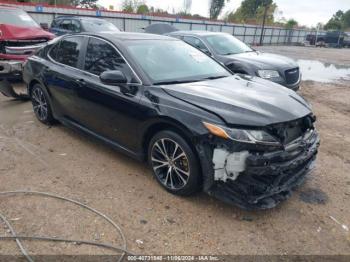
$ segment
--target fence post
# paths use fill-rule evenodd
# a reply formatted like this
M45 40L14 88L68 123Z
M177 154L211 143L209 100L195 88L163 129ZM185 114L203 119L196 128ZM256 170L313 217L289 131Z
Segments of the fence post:
M270 46L272 43L272 39L274 34L274 30L276 29L272 28L271 30L270 41Z
M278 35L277 44L281 44L279 43L280 37L280 36L282 29L280 27Z
M255 45L256 41L255 43L256 38L257 26L255 26L255 28L253 40L253 45Z
M245 39L247 27L244 25L244 31L243 38L243 42L245 42Z

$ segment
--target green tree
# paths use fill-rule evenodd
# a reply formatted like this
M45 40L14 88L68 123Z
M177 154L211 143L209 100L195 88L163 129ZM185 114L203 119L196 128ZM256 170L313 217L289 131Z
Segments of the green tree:
M122 11L128 12L130 13L134 12L134 8L133 1L131 0L124 0L122 4Z
M344 12L340 10L338 10L326 24L324 27L325 30L342 30L340 29L344 28Z
M140 6L145 5L145 2L141 0L124 0L122 3L122 11L129 12L137 12Z
M344 13L343 18L343 29L345 30L350 29L350 9Z
M209 14L211 19L217 19L225 5L225 2L227 2L230 0L212 0L210 1L210 5Z
M146 14L150 12L149 7L145 4L143 4L137 7L137 11L135 11L139 14Z
M253 23L257 24L262 22L266 5L268 7L267 11L267 15L266 24L274 24L274 14L277 9L277 4L272 1L274 0L244 0L239 8L234 12L226 14L226 19L228 22L245 23Z
M286 22L285 27L287 29L292 29L298 25L298 22L294 19L290 19Z
M99 0L83 0L79 1L79 6L83 7L84 8L97 8L97 1Z

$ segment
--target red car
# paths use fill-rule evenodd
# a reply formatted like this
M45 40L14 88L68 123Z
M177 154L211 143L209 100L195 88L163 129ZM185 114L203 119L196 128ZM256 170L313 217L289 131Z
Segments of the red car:
M53 34L41 28L26 12L21 9L6 5L0 5L0 90L4 95L19 98L24 96L18 96L12 88L11 81L21 79L22 75L22 65L31 54L47 42L55 37Z

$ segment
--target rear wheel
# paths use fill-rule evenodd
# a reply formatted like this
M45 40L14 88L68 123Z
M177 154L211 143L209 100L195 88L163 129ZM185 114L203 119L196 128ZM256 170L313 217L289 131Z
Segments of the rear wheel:
M159 183L168 191L174 194L181 195L191 195L200 189L200 173L196 156L191 148L185 140L178 134L172 131L161 131L153 137L150 143L148 154L149 163L153 170L154 175Z
M52 113L51 107L49 103L49 101L43 89L40 84L35 84L31 90L31 99L33 107L34 112L38 120L47 125L49 125L54 123L54 119Z

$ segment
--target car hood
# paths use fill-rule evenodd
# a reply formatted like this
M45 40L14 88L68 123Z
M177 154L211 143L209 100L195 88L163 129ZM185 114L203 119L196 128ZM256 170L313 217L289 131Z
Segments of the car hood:
M292 68L298 67L298 64L293 60L287 57L279 55L268 53L262 53L257 51L255 52L249 52L232 55L225 56L225 60L227 60L226 65L230 60L239 61L251 64L255 66L260 69L278 69L278 70L282 69L284 70Z
M294 120L305 116L311 113L311 107L303 98L293 91L272 82L255 77L240 75L233 76L212 80L182 84L166 85L162 86L163 90L173 97L180 99L210 112L218 116L230 125L262 126Z
M42 29L43 28L37 27L20 27L12 25L6 24L0 24L0 30L2 33L0 36L1 41L2 40L28 40L42 38L48 39L52 39L56 36L51 33Z

